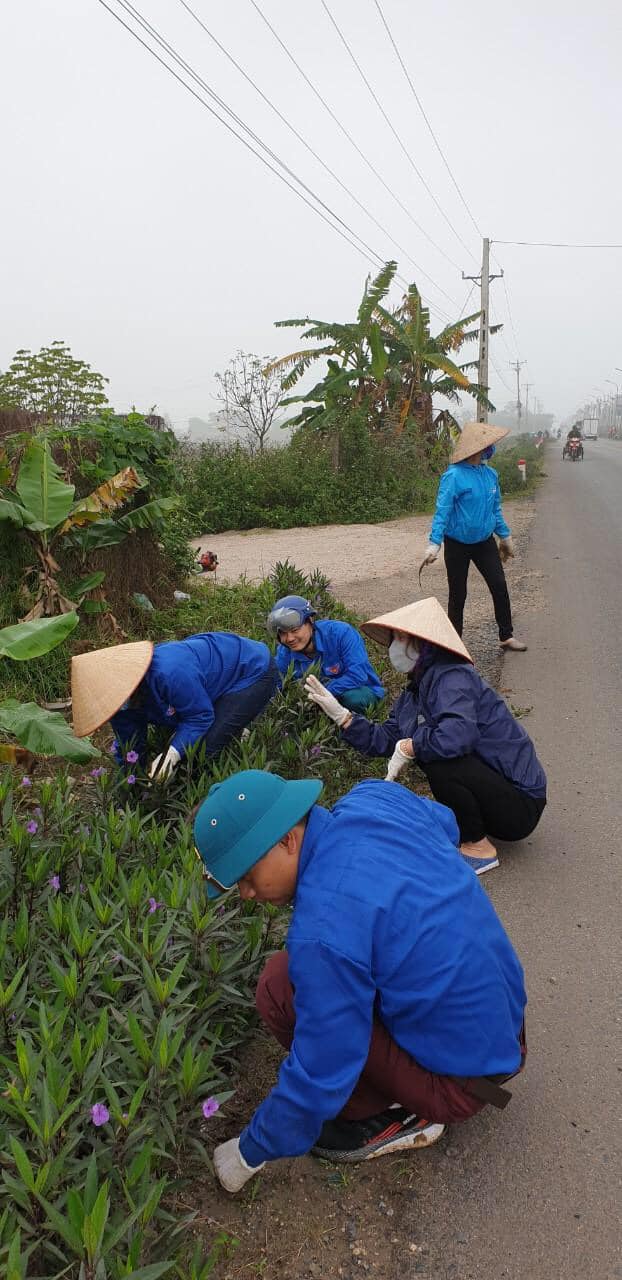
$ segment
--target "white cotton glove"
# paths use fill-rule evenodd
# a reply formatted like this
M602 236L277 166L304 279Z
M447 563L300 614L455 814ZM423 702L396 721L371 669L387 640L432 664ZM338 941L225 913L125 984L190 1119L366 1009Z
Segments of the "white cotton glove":
M232 1193L238 1192L252 1176L264 1167L265 1162L255 1167L248 1166L240 1151L239 1138L233 1138L215 1148L213 1158L214 1170L219 1181L224 1189Z
M175 747L170 746L166 753L162 753L155 758L149 770L149 777L163 782L172 776L181 758L180 754Z
M514 558L515 552L513 541L511 535L508 536L499 540L499 551L502 562L506 561L510 558Z
M430 543L426 549L422 563L422 567L426 565L430 565L436 561L441 549L439 544Z
M336 725L341 726L351 713L321 683L314 675L310 675L306 678L304 687L307 693L308 700L316 704Z
M413 761L414 756L406 752L403 748L403 744L410 740L403 740L397 743L388 764L385 780L390 781L396 781L400 773L405 766Z

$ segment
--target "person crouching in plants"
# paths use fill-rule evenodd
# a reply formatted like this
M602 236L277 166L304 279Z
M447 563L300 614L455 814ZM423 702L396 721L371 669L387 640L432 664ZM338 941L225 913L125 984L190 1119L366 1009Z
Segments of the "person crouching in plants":
M440 1138L446 1125L469 1119L487 1103L503 1108L510 1096L501 1084L521 1070L525 1056L524 1017L526 998L521 965L487 895L457 852L458 827L450 810L383 780L360 782L329 811L317 803L323 786L318 780L288 780L260 770L238 772L210 789L193 822L195 846L203 865L208 897L214 898L236 885L243 900L294 905L285 950L270 957L260 977L256 997L258 1012L272 1034L288 1052L276 1084L240 1135L216 1147L213 1167L224 1189L235 1193L267 1162L308 1153L338 1162L352 1162L430 1145Z
M376 618L361 626L367 636L386 646L393 667L407 677L405 691L397 698L386 721L380 725L348 711L311 675L305 685L309 697L339 726L346 742L368 756L390 756L386 779L394 782L409 763L416 762L427 778L434 798L454 811L460 831L461 851L477 875L499 866L497 851L489 836L510 842L525 839L535 828L546 805L546 777L529 736L502 699L476 671L471 656L438 601L432 596Z
M323 683L348 709L362 711L375 705L384 698L385 690L370 662L363 639L354 627L344 622L326 619L318 620L311 602L298 595L289 595L277 600L267 619L267 626L270 633L277 638L276 664L284 675L292 664L295 675L300 678L306 675L313 664L319 663Z
M72 657L72 698L74 731L79 738L88 735L110 720L116 736L114 751L119 764L123 761L124 747L131 744L142 767L146 765L147 731L150 724L170 729L171 737L168 749L154 758L148 774L162 781L171 775L189 748L200 742L209 756L217 753L263 711L280 685L280 675L267 645L229 632L209 632L155 645L148 641L122 644Z

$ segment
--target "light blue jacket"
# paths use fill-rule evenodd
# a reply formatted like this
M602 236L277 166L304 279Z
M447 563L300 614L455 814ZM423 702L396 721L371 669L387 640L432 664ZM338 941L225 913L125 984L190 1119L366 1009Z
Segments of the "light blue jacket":
M294 993L296 1022L293 1042L276 1084L240 1137L240 1151L249 1165L306 1152L315 1144L323 1122L338 1115L353 1091L368 1055L374 1015L382 1021L392 1039L431 1072L469 1077L514 1072L520 1064L519 1038L526 1000L522 968L487 893L458 851L459 833L452 811L391 782L370 780L357 785L329 811L316 804L309 813L300 856L293 915L287 938L288 970Z
M503 538L510 536L510 530L503 517L501 506L501 492L496 471L485 463L477 465L465 461L448 466L440 480L430 538L431 543L441 545L445 535L462 543L471 544L485 541L494 533Z

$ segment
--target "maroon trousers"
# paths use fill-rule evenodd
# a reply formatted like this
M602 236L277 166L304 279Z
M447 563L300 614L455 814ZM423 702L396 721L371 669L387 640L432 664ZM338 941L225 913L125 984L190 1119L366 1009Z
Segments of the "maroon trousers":
M454 1079L427 1071L393 1041L381 1021L375 1017L367 1060L355 1089L340 1114L340 1118L349 1121L363 1120L384 1110L393 1103L399 1103L411 1113L432 1122L453 1124L467 1119L479 1112L486 1104L474 1097ZM293 991L288 975L288 959L286 951L270 957L259 979L256 995L256 1004L260 1017L276 1040L286 1049L290 1048L294 1036L295 1018Z

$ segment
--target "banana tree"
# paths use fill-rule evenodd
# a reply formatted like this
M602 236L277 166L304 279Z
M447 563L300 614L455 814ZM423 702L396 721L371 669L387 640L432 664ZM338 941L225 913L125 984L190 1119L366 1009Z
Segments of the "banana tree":
M56 558L58 546L80 537L90 528L98 532L92 543L101 546L119 542L137 527L144 527L175 505L175 499L162 499L115 520L112 515L145 484L133 467L127 467L103 483L88 496L75 501L75 487L64 480L61 470L54 461L47 440L32 440L25 450L18 470L14 490L0 484L0 520L10 521L33 547L37 563L25 572L36 572L38 581L35 602L23 621L72 612L78 602L62 593L56 578L61 568ZM99 570L96 582L87 578L76 586L75 594L80 601L88 591L100 586L103 576Z
M62 715L45 710L34 703L20 703L12 698L0 700L0 731L13 737L17 742L0 742L0 763L17 764L29 769L37 755L61 757L77 763L84 763L101 754L88 740L76 738ZM79 623L77 612L68 612L61 616L26 622L0 629L0 657L22 662L43 656L65 640Z
M440 396L454 403L464 392L491 406L485 391L469 375L475 363L458 364L454 357L465 343L476 337L479 311L445 327L436 337L431 334L429 310L424 306L416 285L411 285L401 304L391 311L384 304L398 268L396 262L388 262L375 279L367 282L355 322L346 325L308 319L277 322L277 327L306 327L302 338L314 340L318 345L302 348L271 363L269 369L283 372L282 390L291 390L317 359L326 362L326 371L321 381L304 394L290 397L282 403L304 406L286 425L315 427L329 435L349 408L366 407L369 431L403 430L409 419L423 435L431 434L452 415L445 410L435 419L432 396Z

